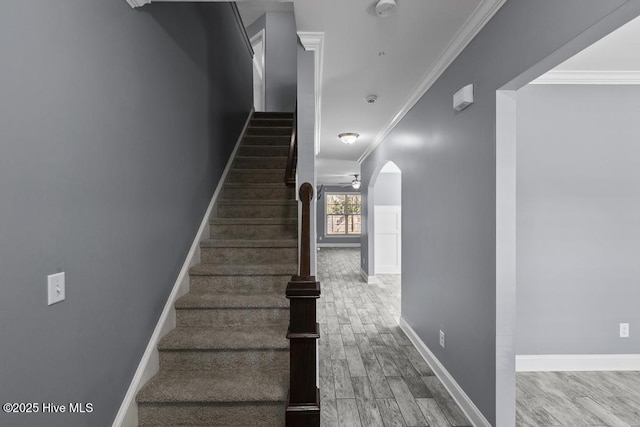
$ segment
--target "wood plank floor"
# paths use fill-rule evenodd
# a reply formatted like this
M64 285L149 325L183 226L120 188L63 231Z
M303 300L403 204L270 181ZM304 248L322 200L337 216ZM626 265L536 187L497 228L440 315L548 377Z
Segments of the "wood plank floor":
M529 372L517 374L517 425L525 427L534 426L640 426L640 372Z
M322 426L427 426L446 427L471 425L462 412L413 345L399 328L397 322L400 312L400 277L396 275L377 276L379 284L365 284L359 274L360 249L342 248L322 248L318 255L318 278L321 282L322 294L317 307L321 333L319 351Z

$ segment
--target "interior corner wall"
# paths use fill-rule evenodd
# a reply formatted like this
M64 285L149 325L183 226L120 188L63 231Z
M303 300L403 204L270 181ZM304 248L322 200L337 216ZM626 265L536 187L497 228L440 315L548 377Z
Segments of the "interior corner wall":
M77 414L23 414L0 413L0 426L104 426L112 424L252 105L251 58L230 4L155 3L133 11L125 1L95 1L71 0L62 2L5 0L0 3L0 230L0 402L93 403L93 413ZM61 271L66 273L66 301L47 306L46 276Z
M265 29L265 111L277 111L294 112L296 104L297 67L297 32L294 12L268 12L251 24L246 30L250 37Z
M402 170L403 204L403 230L411 230L403 234L403 264L402 303L403 318L441 363L490 424L496 425L497 418L511 420L498 425L514 425L515 413L497 416L496 407L501 407L501 397L496 392L496 91L503 88L543 61L551 68L568 57L553 56L570 43L573 54L596 40L586 40L597 32L605 34L640 14L640 1L565 0L550 2L534 2L527 0L508 0L381 143L361 164L363 187L363 205L369 197L369 181L389 159ZM452 97L462 86L474 83L475 103L459 113L451 107ZM447 338L446 348L439 347L439 330L444 330ZM368 258L366 242L363 237L363 260Z
M352 194L361 192L350 187L336 186L324 186L322 197L317 202L317 242L325 245L336 244L337 247L341 244L360 244L361 236L332 236L326 235L326 194L329 193L339 194L344 193Z
M315 108L315 53L311 51L306 51L301 44L297 42L297 74L298 78L297 91L298 108L297 113L297 178L298 192L301 185L306 182L310 183L313 187L314 195L311 202L310 211L311 215L310 222L310 228L311 236L310 241L311 275L315 275L317 268L317 236L313 234L317 231L317 195L315 151L315 119L316 115ZM301 227L301 211L299 207L299 227Z
M619 338L619 322L640 326L640 289L638 285L640 242L640 147L637 140L640 133L640 85L528 85L517 92L517 313L516 354L640 354L640 334L634 334L624 339Z

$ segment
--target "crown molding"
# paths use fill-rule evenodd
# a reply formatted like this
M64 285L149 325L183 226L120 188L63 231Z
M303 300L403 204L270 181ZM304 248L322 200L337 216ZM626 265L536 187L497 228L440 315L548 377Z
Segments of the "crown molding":
M640 84L640 71L580 71L558 70L552 70L535 79L529 84L571 84L594 85L635 85Z
M486 24L507 0L484 0L476 9L457 33L440 56L434 65L426 72L397 112L385 126L381 129L372 142L358 160L360 164L371 154L384 139L397 125L402 119L438 79L447 68Z
M135 8L143 6L146 4L152 3L151 2L151 0L126 0L129 5L133 8L135 9Z
M313 51L315 55L315 59L314 64L315 68L314 73L315 111L314 138L314 151L316 156L320 151L321 117L322 80L323 60L324 32L297 32L299 39L306 51Z

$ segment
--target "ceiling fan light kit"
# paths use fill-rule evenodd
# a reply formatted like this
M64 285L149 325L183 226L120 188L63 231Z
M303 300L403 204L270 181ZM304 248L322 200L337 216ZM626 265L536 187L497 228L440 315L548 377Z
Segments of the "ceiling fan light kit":
M356 141L359 136L359 134L351 132L346 132L348 133L342 133L338 135L339 139L345 144L349 145L352 144Z
M354 174L355 178L351 183L353 188L357 190L360 189L361 185L361 182L358 177L360 175L355 175Z

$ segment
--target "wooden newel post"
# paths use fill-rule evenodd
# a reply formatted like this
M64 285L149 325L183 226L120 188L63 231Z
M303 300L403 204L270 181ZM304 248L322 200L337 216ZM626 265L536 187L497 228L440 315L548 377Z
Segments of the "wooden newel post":
M298 276L293 276L286 289L286 295L290 302L290 322L287 337L290 341L290 385L286 413L286 427L292 427L297 426L320 427L320 399L319 390L316 384L316 341L319 337L319 326L316 320L316 301L320 295L320 285L310 273L310 207L313 196L313 188L311 184L305 182L300 189L300 197L302 204L302 226L300 252L300 270Z

